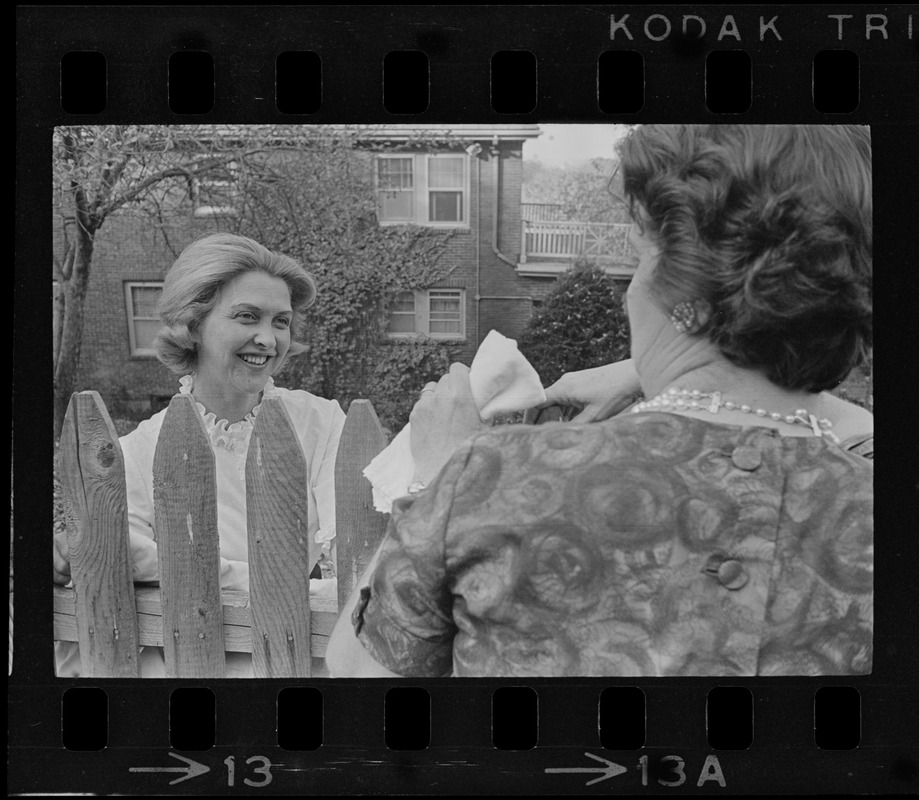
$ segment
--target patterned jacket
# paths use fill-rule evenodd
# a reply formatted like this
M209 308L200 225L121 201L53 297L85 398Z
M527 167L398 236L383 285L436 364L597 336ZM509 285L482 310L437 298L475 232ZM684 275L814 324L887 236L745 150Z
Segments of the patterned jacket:
M398 500L376 569L353 614L355 629L365 648L388 669L411 676L567 676L808 675L869 673L872 661L873 599L873 462L822 438L784 436L770 428L728 426L676 415L655 412L625 415L600 424L499 427L474 439L452 458L433 484L417 496Z

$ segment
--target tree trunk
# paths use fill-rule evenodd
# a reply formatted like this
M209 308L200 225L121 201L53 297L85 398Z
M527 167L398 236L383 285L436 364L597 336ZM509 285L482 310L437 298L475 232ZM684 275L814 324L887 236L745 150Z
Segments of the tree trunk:
M57 277L54 287L54 300L52 324L53 352L53 364L56 365L58 361L60 350L63 327L63 320L66 309L65 294L65 279L62 277Z
M78 227L75 240L76 250L70 275L62 287L63 305L63 317L60 324L59 341L54 366L54 429L55 441L60 437L69 401L74 389L81 350L84 314L84 303L88 285L94 245L94 232Z

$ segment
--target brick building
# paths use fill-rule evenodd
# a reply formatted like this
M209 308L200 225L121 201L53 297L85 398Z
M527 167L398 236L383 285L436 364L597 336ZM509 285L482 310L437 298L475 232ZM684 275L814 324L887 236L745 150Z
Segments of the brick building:
M392 309L389 336L394 340L423 334L451 343L459 359L469 364L480 341L493 329L516 339L560 272L568 268L585 244L584 230L571 228L572 224L525 220L521 200L523 143L541 132L537 125L390 126L374 129L372 137L389 143L384 153L374 153L379 225L413 224L447 228L455 231L442 258L449 271L434 287L400 296ZM149 217L120 212L108 219L96 236L93 270L85 306L85 328L76 390L91 388L99 390L114 415L136 416L159 408L176 390L176 377L158 363L150 346L158 325L154 309L163 277L182 248L204 232L229 227L220 210L190 203L186 213L154 225ZM418 136L432 137L439 132L450 135L450 144L418 149Z

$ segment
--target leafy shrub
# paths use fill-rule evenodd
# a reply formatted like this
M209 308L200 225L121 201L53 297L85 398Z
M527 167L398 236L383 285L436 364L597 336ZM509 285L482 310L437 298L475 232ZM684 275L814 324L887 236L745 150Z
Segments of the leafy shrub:
M408 422L410 413L425 383L438 379L448 371L452 360L450 349L443 344L426 337L419 338L391 344L382 348L382 354L374 368L369 397L383 426L394 433L399 431Z
M537 371L545 385L556 382L565 372L595 367L628 358L630 342L629 325L623 302L623 291L614 279L594 264L582 262L562 276L539 310L535 313L518 339L518 347Z
M306 367L301 376L302 384L320 396L338 398L345 406L351 399L371 396L380 358L385 360L388 347L385 337L388 320L388 305L400 292L432 285L448 268L438 264L443 249L452 232L444 233L415 226L376 226L362 238L360 254L354 256L344 251L326 253L322 259L313 258L313 269L319 288L318 302L309 310L304 338L308 349L300 363Z

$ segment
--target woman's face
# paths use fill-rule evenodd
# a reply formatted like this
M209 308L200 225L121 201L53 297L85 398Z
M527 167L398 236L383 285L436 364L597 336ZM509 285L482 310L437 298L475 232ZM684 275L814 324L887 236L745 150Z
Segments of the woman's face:
M261 271L250 271L239 275L224 285L220 290L215 305L197 329L198 353L197 375L210 386L221 386L227 392L254 394L261 392L270 376L281 364L290 346L293 315L289 288L282 279Z
M631 355L640 374L657 343L672 332L669 317L651 291L651 279L660 256L660 252L657 244L650 234L647 225L641 226L633 223L629 237L630 243L639 260L637 268L626 293L626 307L629 319L631 335Z

